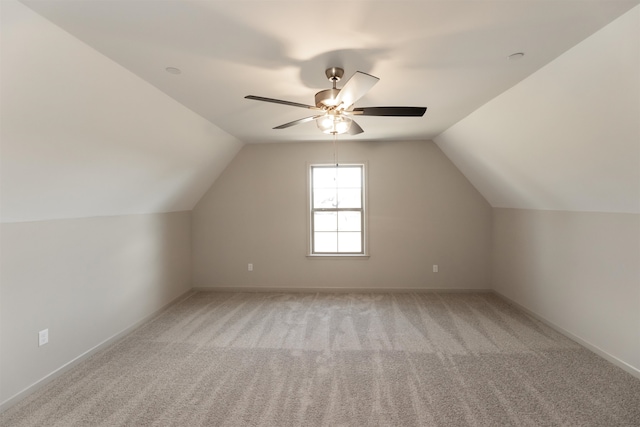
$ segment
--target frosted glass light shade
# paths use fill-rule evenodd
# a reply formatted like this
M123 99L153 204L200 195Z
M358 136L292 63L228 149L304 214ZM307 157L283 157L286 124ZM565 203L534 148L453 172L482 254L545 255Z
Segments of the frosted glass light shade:
M316 118L317 127L323 132L329 134L339 134L346 133L349 129L352 121L353 120L347 117L339 115L326 115L317 119Z

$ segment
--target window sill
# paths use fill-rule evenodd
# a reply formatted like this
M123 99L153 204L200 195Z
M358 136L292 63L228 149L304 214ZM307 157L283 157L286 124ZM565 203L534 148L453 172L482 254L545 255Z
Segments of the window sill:
M368 260L371 256L367 254L343 254L345 255L337 254L308 254L305 256L309 259L321 260Z

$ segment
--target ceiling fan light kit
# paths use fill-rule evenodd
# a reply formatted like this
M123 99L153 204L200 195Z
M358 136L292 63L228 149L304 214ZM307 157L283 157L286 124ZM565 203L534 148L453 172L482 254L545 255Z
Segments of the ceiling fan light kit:
M315 120L318 128L324 133L336 135L346 133L356 135L364 131L350 116L355 115L374 116L419 117L424 115L427 107L376 107L354 108L354 104L363 96L379 81L377 77L358 71L349 79L341 89L337 89L336 83L342 79L344 72L343 68L333 67L325 70L325 75L332 84L332 88L320 91L315 94L315 106L276 99L249 95L244 98L249 99L298 107L319 111L317 115L297 120L274 127L274 129L282 129Z
M323 133L336 135L337 134L342 134L348 132L350 128L353 121L351 118L340 115L327 115L320 118L316 119L317 126Z

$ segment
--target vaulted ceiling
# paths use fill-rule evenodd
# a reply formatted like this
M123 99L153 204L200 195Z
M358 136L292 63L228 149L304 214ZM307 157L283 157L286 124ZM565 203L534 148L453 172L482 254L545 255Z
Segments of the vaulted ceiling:
M639 51L639 0L551 1L256 1L206 1L170 0L159 2L106 0L78 1L2 1L2 221L190 210L244 143L285 142L327 139L312 122L282 130L271 130L274 126L309 115L307 110L243 99L247 93L313 105L313 93L329 87L324 68L342 66L347 77L359 70L378 76L380 81L357 106L394 105L427 106L424 118L359 117L364 134L340 138L377 141L434 140L494 207L640 212ZM516 51L526 54L518 60L506 59ZM180 68L181 74L167 73L166 67Z

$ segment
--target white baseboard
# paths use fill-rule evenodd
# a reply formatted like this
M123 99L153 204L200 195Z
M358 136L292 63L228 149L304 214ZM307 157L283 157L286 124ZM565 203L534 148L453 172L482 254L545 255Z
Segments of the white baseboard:
M601 357L639 379L640 379L640 369L638 369L598 347L565 329L557 325L540 315L500 293L494 290L492 292L499 297L531 316L565 336L581 345Z
M272 292L312 293L490 293L494 291L487 289L430 288L396 288L374 287L272 287L268 286L250 287L242 287L227 286L223 287L194 287L193 290L197 292L263 292L267 293Z
M192 288L171 301L152 313L146 316L134 324L124 329L91 348L47 375L6 400L0 404L0 414L6 410L50 382L71 369L79 363L85 360L96 353L113 344L144 324L157 316L172 306L186 299L194 294Z

